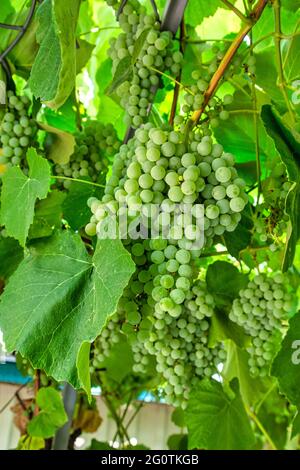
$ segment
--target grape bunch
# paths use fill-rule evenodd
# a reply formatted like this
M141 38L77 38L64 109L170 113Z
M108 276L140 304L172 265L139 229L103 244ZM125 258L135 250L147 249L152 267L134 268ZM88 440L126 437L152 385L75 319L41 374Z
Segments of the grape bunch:
M120 99L121 106L126 110L125 123L135 128L139 127L146 119L149 112L149 108L154 96L155 91L160 84L160 74L169 71L174 78L179 74L183 57L181 51L175 50L174 52L172 34L167 31L160 31L160 23L155 16L147 14L146 8L140 5L138 1L134 0L129 0L124 7L118 18L121 29L123 30L117 38L111 38L110 47L108 53L113 62L113 73L115 73L121 60L128 57L132 60L134 54L134 61L132 77L124 82L117 88L116 92ZM141 37L144 41L138 53L136 52L135 45L141 41ZM113 6L117 10L117 2L110 1L109 4Z
M58 176L77 179L88 178L95 182L100 179L105 181L106 174L108 170L109 162L109 158L113 156L119 150L120 144L117 134L112 124L106 125L96 121L88 121L85 125L82 131L77 133L75 137L76 141L74 152L71 156L69 162L64 164L56 164L54 168L54 174ZM61 186L68 189L73 182L69 180L61 181ZM60 180L58 179L58 185L60 185Z
M280 237L283 235L287 228L287 224L289 220L289 216L285 212L286 197L292 185L288 180L286 169L284 164L277 159L276 159L269 163L270 171L269 177L264 180L262 184L263 196L263 200L256 208L256 216L254 220L254 230L256 235L258 233L259 241L266 242L270 239L273 239L270 247L272 251L276 249Z
M274 275L263 273L255 276L253 280L249 282L246 288L240 291L239 298L235 299L229 317L234 322L243 327L245 331L251 338L251 344L248 350L250 356L249 361L250 371L253 376L267 376L271 363L278 349L282 336L282 322L287 319L288 315L292 309L292 295L288 293L284 283L284 275L278 273Z
M17 165L24 164L27 148L33 146L37 130L36 122L31 116L29 108L31 103L28 97L24 95L17 97L12 91L8 91L7 95L8 101L7 106L7 110L0 125L0 137L2 148L0 152L0 167L3 170L0 173L4 172L6 168Z
M185 117L179 115L175 117L175 124L184 126L186 119L190 117L193 112L200 109L204 106L205 96L212 74L202 69L193 71L191 75L195 83L188 88L186 86L186 92L184 95L184 104L182 107L182 112L184 113ZM220 122L225 121L229 118L229 113L226 108L226 106L232 104L233 100L233 96L227 93L222 99L215 97L211 97L204 109L207 118L200 126L206 135L211 135L211 131L210 128L215 128L219 126Z
M117 311L108 321L95 345L97 352L92 362L93 367L101 367L108 356L114 344L120 342L122 335L126 334L132 347L134 361L133 372L137 374L146 374L153 358L156 370L161 378L162 390L167 403L185 408L191 387L197 379L208 377L218 373L218 366L225 361L225 352L221 344L210 348L208 341L211 318L214 312L214 301L212 296L207 292L205 284L198 280L189 285L189 292L183 305L177 304L177 310L174 305L171 313L166 312L165 305L171 299L167 297L157 302L157 291L162 290L161 285L171 284L177 276L168 274L159 275L157 266L148 264L148 269L144 268L136 272L120 300ZM183 278L181 276L181 288Z
M120 301L116 317L117 321L106 325L111 325L100 342L104 341L102 357L110 352L110 327L117 342L118 334L126 334L132 346L135 360L134 372L145 373L152 357L156 360L157 371L161 375L167 401L184 407L193 377L209 376L217 372L217 366L224 358L224 352L220 346L213 348L208 347L208 335L214 307L213 298L207 292L204 284L198 280L199 272L196 261L202 249L211 246L217 238L226 231L232 231L236 228L248 199L243 190L244 182L239 178L234 166L234 157L223 150L222 146L198 130L190 132L188 141L181 132L162 130L148 123L136 131L135 137L121 147L113 162L112 173L106 184L105 193L101 201L91 198L88 202L93 215L85 230L89 236L100 235L103 228L111 216L124 216L124 210L131 225L137 220L140 229L140 214L149 222L146 227L156 227L158 235L153 237L150 231L137 238L130 228L122 241L138 267ZM181 209L184 204L188 205L190 216L188 225ZM156 213L157 205L163 210ZM202 232L199 221L203 221ZM195 242L201 238L200 246Z
M185 143L185 135L175 131L164 131L148 123L142 128L136 131L136 135L129 143L120 147L120 151L115 157L110 178L107 183L102 201L94 202L91 207L93 215L85 230L91 237L101 230L102 222L112 210L118 215L126 209L129 217L142 207L144 215L155 204L160 205L163 211L154 221L169 240L175 240L180 248L189 249L202 233L198 225L203 222L203 243L199 248L211 246L215 237L221 235L226 231L234 231L241 217L241 213L247 203L247 196L244 191L245 183L238 175L234 165L234 158L232 154L224 152L223 147L208 136L202 136L201 132L191 132L189 142ZM182 213L177 214L179 204L191 205L191 222L187 225Z

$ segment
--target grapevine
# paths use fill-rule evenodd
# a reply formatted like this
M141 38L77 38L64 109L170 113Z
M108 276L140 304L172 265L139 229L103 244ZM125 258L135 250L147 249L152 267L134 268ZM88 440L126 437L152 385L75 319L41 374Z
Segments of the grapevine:
M0 421L10 405L20 437L13 442L16 432L6 432L4 447L20 450L96 450L97 463L125 462L121 453L139 449L142 463L144 450L161 448L196 453L205 450L299 449L299 374L300 352L299 296L299 180L299 3L288 0L164 0L26 1L19 10L18 1L6 0L0 16L0 358L23 382L0 407ZM173 425L179 428L169 437L164 430Z

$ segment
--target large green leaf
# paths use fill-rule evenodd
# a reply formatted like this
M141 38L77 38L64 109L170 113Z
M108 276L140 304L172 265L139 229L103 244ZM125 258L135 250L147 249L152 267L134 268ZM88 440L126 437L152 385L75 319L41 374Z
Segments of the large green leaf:
M59 107L64 103L71 93L75 85L76 69L76 40L75 35L80 3L80 0L65 0L63 1L45 0L40 6L37 12L37 16L39 23L37 34L37 41L41 44L32 68L29 83L31 89L36 98L39 98L49 106L55 108Z
M28 235L29 228L33 221L34 215L34 207L37 199L44 199L47 195L50 185L50 166L48 161L38 155L35 149L31 148L27 152L27 159L29 167L29 175L27 176L23 173L19 167L12 167L2 176L3 185L1 195L1 210L0 214L1 222L5 227L8 235L18 240L22 246L25 246L26 239Z
M283 271L286 271L293 263L295 252L297 242L300 236L300 174L299 170L300 160L300 142L296 141L293 131L286 127L277 113L270 106L266 105L262 107L262 118L268 133L271 136L283 162L286 166L289 179L293 184L288 194L286 201L286 211L290 218L290 220L287 232L287 237L285 254L282 266Z
M186 421L188 429L188 443L189 449L230 450L245 450L250 449L254 446L255 440L238 388L237 383L233 383L231 393L226 393L223 389L221 384L212 380L205 379L192 389L188 403L186 414Z
M291 402L299 406L300 406L300 389L299 385L300 381L300 313L297 313L290 321L289 330L282 343L281 349L273 362L272 370L272 374L277 377L281 391L286 395Z
M27 427L28 434L33 437L49 438L54 436L55 432L67 422L67 416L64 407L61 395L58 391L51 387L46 387L39 390L36 397L36 403L39 408L39 412L29 423Z
M108 316L115 312L117 303L135 268L130 256L119 240L99 240L92 260L88 255L80 237L69 231L58 232L51 238L37 242L31 246L30 252L11 277L1 298L0 309L0 327L3 332L7 350L20 352L22 356L30 360L34 367L42 369L59 381L67 381L76 388L87 387L84 372L84 358L86 358L85 368L89 368L87 349L84 343L91 343L100 333ZM14 311L14 318L11 322L11 311Z

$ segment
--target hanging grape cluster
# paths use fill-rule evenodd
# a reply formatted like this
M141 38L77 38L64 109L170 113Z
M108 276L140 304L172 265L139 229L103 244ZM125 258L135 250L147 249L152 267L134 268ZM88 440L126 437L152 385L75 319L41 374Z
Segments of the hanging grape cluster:
M7 110L0 125L0 137L2 149L0 151L0 169L1 167L0 175L9 167L22 164L26 166L24 163L27 149L34 144L35 137L37 130L36 121L31 117L30 108L30 99L25 95L17 97L12 91L8 91L7 95L8 101L7 106Z
M205 285L198 280L199 270L195 262L202 249L211 246L217 238L226 231L233 231L237 225L247 201L243 180L239 178L234 165L234 157L224 151L222 146L198 130L190 133L188 143L181 132L161 130L148 123L136 131L135 137L126 145L122 145L114 160L111 176L107 183L102 201L92 198L88 201L93 215L85 230L89 236L99 234L113 213L119 216L125 211L129 221L133 222L140 213L153 223L145 224L147 228L155 226L158 236L152 239L149 232L138 240L131 231L124 242L138 268L120 302L115 322L107 324L107 333L99 339L109 345L111 333L117 342L116 330L120 329L120 322L125 324L122 330L129 338L132 343L135 360L134 372L145 372L151 355L155 357L158 371L166 383L164 390L168 402L184 406L193 377L209 376L217 372L217 366L224 358L222 347L209 348L208 343L210 320L213 313L214 303L212 296L207 293ZM190 215L188 225L182 211L177 210L188 204ZM162 212L156 213L152 211L154 203L162 207ZM103 351L109 351L109 346L103 346Z
M126 58L130 58L134 63L132 69L132 76L126 80L117 88L116 92L120 98L120 102L123 108L126 109L126 124L137 128L145 121L156 90L160 83L160 74L168 71L173 77L177 76L180 70L183 57L180 51L173 50L173 43L172 34L167 31L160 31L161 26L154 14L149 15L144 7L136 0L129 0L124 7L118 18L119 24L123 32L116 38L111 38L110 48L108 52L113 61L113 73L117 72L120 61ZM114 1L107 2L116 9L118 8L118 2ZM140 48L137 54L136 50L137 44ZM141 37L144 43L140 46Z
M116 131L112 124L103 124L97 121L88 121L84 126L83 130L79 132L75 135L76 142L74 152L71 156L69 162L62 164L56 164L54 168L54 174L62 177L79 179L88 178L95 182L100 180L103 182L105 179L109 164L109 159L119 150L120 144ZM58 180L58 184L68 189L73 182L69 180Z
M261 201L256 208L256 215L254 219L254 231L258 236L260 242L264 242L271 241L270 248L273 252L277 249L278 241L286 230L289 217L285 212L286 199L292 184L288 179L286 168L282 162L275 158L269 164L270 175L262 182L263 201Z
M249 364L251 373L255 376L267 376L270 366L282 337L282 322L287 319L288 314L292 309L292 296L287 291L284 284L284 276L280 273L272 275L262 273L254 277L253 281L249 282L246 288L240 291L239 298L234 300L232 308L229 317L232 321L243 327L245 331L251 338L251 346L247 349L250 355Z

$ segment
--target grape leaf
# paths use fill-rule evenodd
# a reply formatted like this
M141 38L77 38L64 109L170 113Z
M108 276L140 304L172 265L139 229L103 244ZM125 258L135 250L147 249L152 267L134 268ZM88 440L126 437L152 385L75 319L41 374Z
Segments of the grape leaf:
M286 43L283 51L283 55L285 75L288 84L292 84L292 82L300 78L300 39L298 35L296 35L290 38Z
M282 265L282 270L285 271L292 266L297 242L300 236L300 174L299 169L300 155L300 145L295 139L293 132L286 127L277 113L269 105L263 106L261 115L267 131L272 138L283 162L286 166L289 179L293 184L286 198L286 212L289 216L290 220L288 225L286 245L285 253Z
M86 65L90 58L95 47L96 46L92 44L87 41L84 40L79 38L78 40L77 38L76 60L76 73L78 74Z
M108 316L115 312L117 303L135 268L133 261L119 240L99 240L92 260L88 255L81 238L70 231L56 232L51 238L39 240L30 246L30 251L11 277L1 297L0 308L0 324L7 350L12 351L16 350L31 362L33 367L41 369L58 381L67 381L77 388L83 387L88 393L86 372L89 367L86 343L91 343L99 335ZM14 322L11 321L11 311L14 311Z
M20 242L21 246L25 246L26 239L28 235L30 225L32 224L34 216L34 209L36 200L46 198L50 185L50 166L48 162L37 154L35 149L31 148L27 151L27 159L29 167L29 175L27 176L23 173L19 167L12 167L7 170L2 178L3 185L1 195L1 207L0 218L2 223L5 227L8 235L16 239Z
M280 389L288 398L291 402L299 406L300 406L300 390L299 386L300 380L300 314L299 312L289 321L289 329L282 343L281 348L274 360L272 367L272 373L278 380Z
M39 408L39 413L35 416L32 419L28 424L27 429L29 435L33 437L48 438L54 436L55 432L67 422L67 416L64 407L61 395L58 391L51 387L44 387L39 390L36 396L36 403Z
M208 2L197 2L197 6L192 2L188 2L185 12L185 19L186 23L192 26L196 26L201 25L204 18L214 15L219 7L224 5L220 4L219 0L212 0Z
M80 183L75 181L71 183L67 196L63 204L63 211L65 219L66 219L71 227L76 230L85 226L89 222L91 215L90 209L87 204L87 200L91 197L96 197L100 199L103 193L103 189L89 184Z
M188 445L188 438L187 434L173 434L169 436L167 442L168 449L173 450L186 450Z
M267 379L255 378L250 375L248 363L249 355L246 351L237 346L233 341L229 341L227 345L227 358L222 371L222 375L226 381L230 382L235 377L239 380L239 384L241 396L244 402L249 406L255 405L259 400L263 398L268 391L274 385L271 380Z
M252 111L254 107L250 97L239 91L234 92L234 102L225 108L232 113L227 121L222 122L222 126L220 126L214 130L215 136L222 144L227 151L234 154L237 163L247 163L256 160L255 147L256 132L254 119ZM268 134L259 115L258 118L258 136L260 156L263 176L264 176L264 163L268 158L272 158L276 153L276 149L273 141Z
M240 273L238 269L230 263L222 261L217 261L208 267L206 275L206 280L209 292L214 296L217 305L226 305L231 304L232 300L238 296L240 290L245 287L248 281L246 276Z
M255 439L238 388L236 379L232 383L232 393L229 394L224 391L221 384L213 380L205 379L192 389L185 414L188 431L188 449L195 449L220 450L244 450L251 449L255 443Z
M115 449L107 442L99 441L95 439L92 439L90 445L87 449L88 450L97 450L101 451L106 450L110 450Z
M75 85L76 71L76 41L75 34L80 4L80 0L65 0L62 2L53 2L50 0L45 0L39 7L36 14L39 24L37 32L37 37L40 47L31 71L29 82L30 87L35 97L40 99L46 103L49 107L58 108L64 103L71 93Z
M109 356L105 359L104 363L108 376L115 381L121 383L124 378L132 371L133 362L133 354L130 346L124 338L124 341L120 341L116 344L112 346ZM119 366L122 362L122 367Z
M282 0L282 6L287 9L291 11L296 12L300 7L300 0Z
M138 58L146 40L148 34L151 29L149 28L147 28L143 30L138 37L135 42L131 60L133 65L134 65Z
M0 278L7 279L14 271L22 260L24 254L23 250L19 244L16 240L12 238L6 237L5 238L0 236Z
M300 433L300 412L298 411L296 416L293 421L292 436L293 437Z
M238 325L230 320L227 312L221 309L217 308L214 313L211 319L211 325L209 333L209 346L214 347L218 343L228 339L232 339L238 346L243 347L248 342L248 338L243 329L243 328Z
M48 158L52 160L55 163L64 164L68 162L70 158L74 151L75 143L75 137L70 133L62 130L51 126L49 124L38 122L39 127L44 130L48 133L46 144L47 154Z
M40 238L50 236L53 232L55 228L60 228L62 223L62 204L66 197L66 194L62 192L57 190L52 190L48 195L46 199L37 202L35 208L35 213L33 223L30 228L28 237L29 239Z
M251 241L252 236L251 229L251 219L242 213L242 218L236 229L232 232L224 232L224 238L226 246L229 253L236 258L239 259L239 255L240 251L248 247Z
M112 81L106 91L107 95L111 95L123 82L131 80L133 72L132 67L131 58L129 57L124 57L118 64L114 75Z

